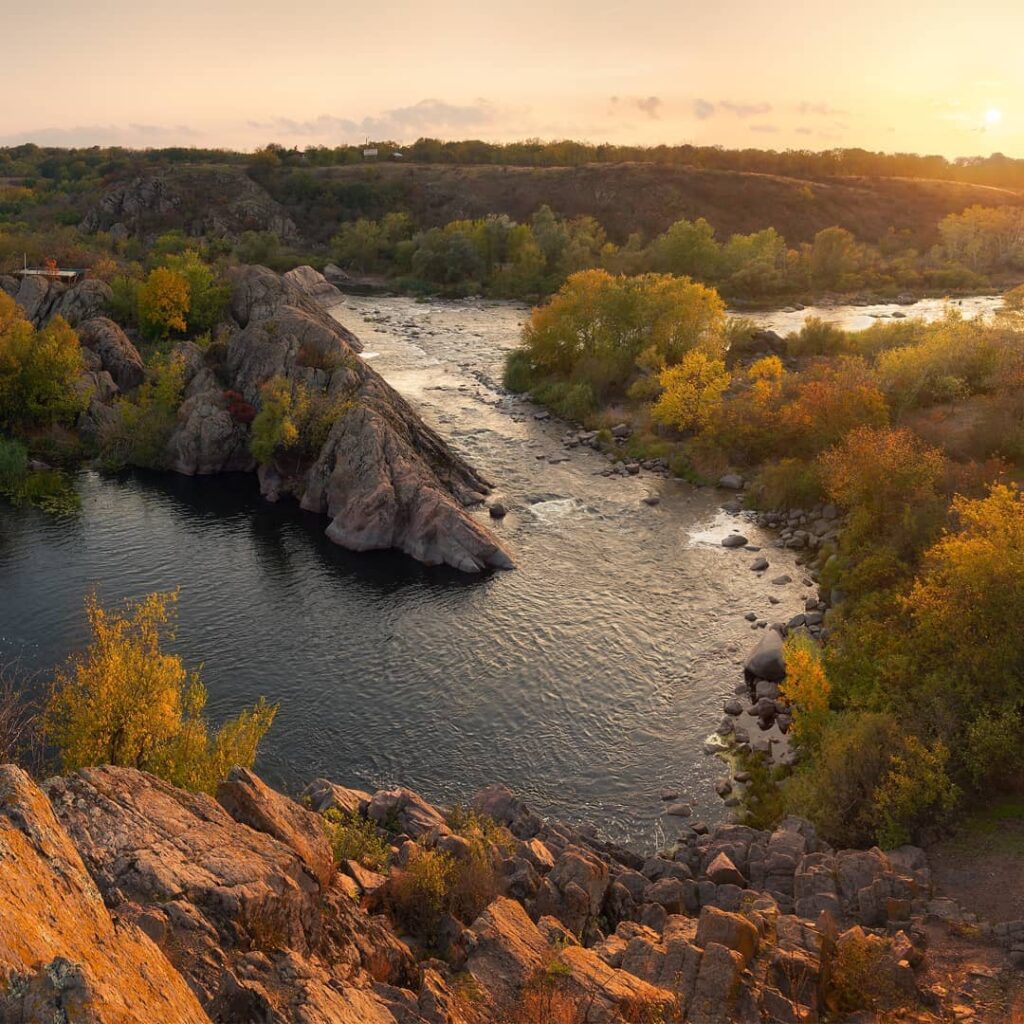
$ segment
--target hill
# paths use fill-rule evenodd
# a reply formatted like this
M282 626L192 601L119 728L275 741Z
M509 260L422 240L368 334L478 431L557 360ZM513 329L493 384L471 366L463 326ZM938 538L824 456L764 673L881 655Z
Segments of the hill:
M948 181L876 177L801 178L746 172L625 163L543 168L497 166L367 164L316 169L280 168L261 181L311 241L327 241L339 220L360 216L377 217L394 209L407 210L418 223L437 227L453 220L502 213L523 221L544 203L563 216L592 215L604 225L613 241L622 242L635 230L650 239L681 218L706 217L721 237L774 227L792 244L811 240L817 231L835 225L846 227L865 242L879 242L893 228L919 249L938 241L937 224L945 215L974 206L1024 205L1024 192Z

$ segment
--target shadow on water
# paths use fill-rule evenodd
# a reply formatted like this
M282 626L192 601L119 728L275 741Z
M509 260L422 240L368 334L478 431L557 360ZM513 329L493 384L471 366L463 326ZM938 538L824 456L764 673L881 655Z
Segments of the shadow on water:
M494 574L467 574L446 566L425 566L401 552L394 550L354 552L333 543L325 533L328 517L303 510L292 498L270 503L261 496L256 478L252 474L239 473L216 476L192 477L138 470L118 474L115 480L170 503L184 528L206 534L211 524L247 522L250 535L261 562L274 574L290 571L294 546L289 542L298 530L305 534L309 550L315 552L321 565L328 568L347 581L356 580L386 595L410 586L449 589L478 587Z

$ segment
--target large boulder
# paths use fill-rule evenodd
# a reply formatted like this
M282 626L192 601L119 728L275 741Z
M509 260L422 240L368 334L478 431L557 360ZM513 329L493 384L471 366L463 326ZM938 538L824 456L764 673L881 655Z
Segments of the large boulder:
M145 377L144 363L138 351L119 326L107 317L93 317L82 322L77 329L81 346L99 356L102 369L108 372L121 391L129 391L142 383Z
M52 281L44 276L23 276L14 295L15 300L22 308L26 317L37 327L42 327L57 315L62 316L71 326L75 326L102 313L112 293L110 288L105 282L88 278L70 286L58 281Z
M493 1009L487 1019L506 1019L507 1014L522 1003L523 993L539 984L555 982L571 1003L586 1011L586 1019L597 1024L622 1020L620 1009L629 1006L642 1007L655 1019L674 1010L675 998L671 992L654 986L627 972L610 967L595 951L571 944L553 948L547 936L529 917L519 903L506 898L498 898L480 915L465 935L468 952L462 967ZM565 941L564 932L543 920L551 936Z
M299 288L303 293L325 307L329 307L340 303L344 298L343 293L322 274L310 266L304 265L287 272L282 276L285 280Z
M437 834L447 833L449 829L442 814L414 791L403 787L389 790L381 790L374 794L366 809L366 815L371 820L393 832L405 834L414 839L433 831Z
M332 851L326 837L323 820L319 815L308 810L271 789L249 769L235 766L217 789L217 800L235 820L278 839L297 852L307 868L324 889L329 885L335 869Z
M69 837L55 817L49 801L21 769L8 765L0 767L0 956L0 1019L7 1024L37 1024L42 1021L64 1021L80 1024L126 1024L141 1020L158 1020L176 1024L209 1024L210 1019L185 981L151 939L135 923L109 911Z
M782 635L775 629L766 629L758 644L747 660L744 666L744 675L749 685L758 680L766 680L772 682L782 682L785 677L785 665Z
M467 572L512 567L511 557L488 528L467 513L464 506L481 502L490 485L452 450L373 369L356 357L358 341L294 285L263 267L242 267L232 271L231 314L240 328L228 345L225 373L245 401L259 407L262 386L273 377L283 377L322 396L333 418L320 449L291 457L260 477L272 496L294 493L303 509L328 516L327 537L351 550L400 549L425 564L446 564ZM196 418L184 436L189 437L200 427Z

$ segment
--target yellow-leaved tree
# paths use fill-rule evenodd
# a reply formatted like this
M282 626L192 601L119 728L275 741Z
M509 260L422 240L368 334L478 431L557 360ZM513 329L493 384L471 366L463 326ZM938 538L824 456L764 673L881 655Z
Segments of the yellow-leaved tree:
M213 791L233 765L252 766L260 741L270 728L279 707L261 699L211 735L204 714L207 692L197 672L188 672L179 656L164 652L162 642L172 636L177 592L153 593L121 610L105 610L92 595L85 601L92 637L86 650L56 672L45 714L46 735L58 749L65 772L103 763L146 770L190 791Z
M793 708L792 733L795 740L805 750L814 750L819 746L823 732L829 721L831 687L821 660L819 647L808 637L795 633L785 640L786 677L782 687L783 696Z
M172 331L184 332L188 327L187 318L191 302L191 289L188 279L180 272L164 267L158 267L151 271L138 291L138 311L140 326L148 336L160 339L166 338Z
M731 382L731 376L722 360L711 358L702 350L696 348L686 353L679 363L662 370L658 378L663 392L651 410L654 420L682 431L699 429L707 424L712 414L722 401L722 397Z

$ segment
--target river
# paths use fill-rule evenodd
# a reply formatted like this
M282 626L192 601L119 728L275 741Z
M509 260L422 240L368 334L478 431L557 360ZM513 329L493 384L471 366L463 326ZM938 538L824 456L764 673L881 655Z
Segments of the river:
M758 636L743 617L748 610L774 620L802 611L806 588L789 552L767 550L773 569L762 578L749 571L752 554L721 548L720 538L739 524L753 544L771 543L756 527L721 512L722 493L652 476L604 478L604 458L584 448L565 453L559 424L534 420L531 407L500 392L502 353L515 344L526 310L513 304L478 301L420 303L408 298L348 297L334 314L364 340L366 357L452 445L493 480L510 514L495 526L515 555L517 569L476 578L418 565L398 554L342 552L323 537L323 519L260 500L253 478L192 479L138 474L117 478L81 474L82 513L65 519L0 504L0 661L13 661L42 688L50 670L87 640L81 599L92 588L105 603L180 586L177 652L203 672L215 721L262 694L282 705L256 766L269 781L293 791L320 774L355 787L407 784L439 803L465 800L482 784L504 781L541 811L592 824L610 838L651 847L673 833L658 791L676 788L706 821L723 815L712 786L723 765L701 752L739 678L739 667ZM776 571L795 577L788 588L770 585ZM784 330L787 314L775 314L765 322ZM652 493L662 498L653 508L641 500Z

